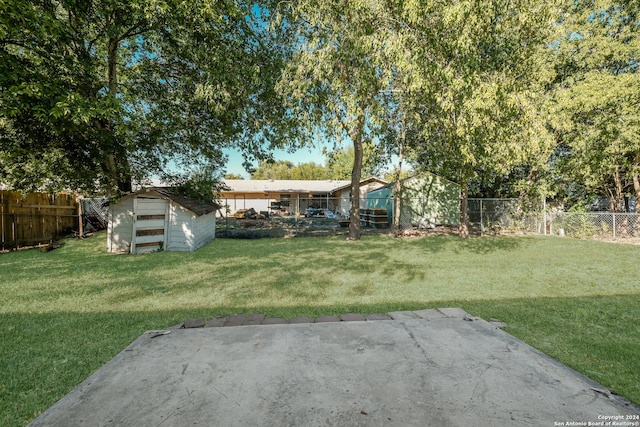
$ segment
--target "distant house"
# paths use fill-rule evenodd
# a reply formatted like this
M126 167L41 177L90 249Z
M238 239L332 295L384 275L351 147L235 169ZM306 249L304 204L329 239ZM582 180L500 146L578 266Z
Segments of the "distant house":
M240 209L247 209L252 208L258 211L279 212L285 214L303 213L308 208L323 208L342 215L348 214L348 202L350 198L350 181L346 180L224 180L224 184L230 189L221 192L221 201L233 213ZM362 181L361 195L363 200L367 190L384 185L387 182L374 178L369 178Z
M405 225L424 226L439 224L453 225L459 223L459 211L460 185L431 173L424 173L401 180L402 191L400 223ZM394 182L369 192L366 197L367 201L366 208L383 208L387 210L389 222L393 224L394 212Z
M169 251L194 251L213 240L215 236L216 219L215 214L219 206L212 203L200 203L193 199L175 194L173 189L165 187L155 187L140 190L123 197L117 203L110 205L108 227L108 251L114 253L144 253L161 249Z

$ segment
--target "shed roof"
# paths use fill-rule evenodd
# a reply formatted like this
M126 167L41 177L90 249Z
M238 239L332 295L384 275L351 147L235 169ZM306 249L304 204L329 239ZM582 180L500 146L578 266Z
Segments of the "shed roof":
M428 175L436 178L440 180L459 187L460 185L457 183L441 176L434 173L428 171L424 171L417 174L412 175L408 177L401 179L400 182L404 183L411 180L418 179L423 175ZM390 182L379 188L370 191L369 194L374 192L383 190L387 188L393 188L395 182Z
M154 194L162 198L170 200L189 210L199 216L201 216L216 211L221 207L217 204L212 202L208 203L202 202L190 197L184 196L179 193L176 187L151 187L139 190L124 197L134 197L145 194Z
M370 177L360 181L360 186L366 185L373 182L377 182L384 186L388 184L388 182L379 178L375 177ZM334 191L350 188L352 182L348 181L347 180L347 184L336 188Z
M349 184L351 181L343 180L224 180L224 183L234 192L243 192L250 193L263 192L286 193L307 193L311 192L324 193L331 193L336 189Z

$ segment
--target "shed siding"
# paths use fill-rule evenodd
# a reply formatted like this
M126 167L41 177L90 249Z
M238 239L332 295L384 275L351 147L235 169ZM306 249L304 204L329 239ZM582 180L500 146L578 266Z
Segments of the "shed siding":
M169 210L169 226L167 250L172 251L194 251L194 243L193 222L195 215L192 213L183 209L175 203L170 203Z
M136 214L137 216L150 215L164 214L165 212L166 200L156 197L147 197L149 196L142 197L138 196L137 199L137 207Z
M459 223L459 201L460 191L458 185L431 174L424 175L426 176L409 178L403 182L400 224L419 224L421 218L432 219L438 224L446 224L450 225ZM371 192L367 196L367 208L383 208L387 209L389 219L392 223L394 213L393 186L389 185Z
M407 180L403 189L403 197L404 205L402 208L401 221L409 220L413 223L419 222L420 218L433 218L437 224L444 224L451 225L459 223L459 203L460 191L459 186L448 181L441 179L434 175L428 174L424 177L417 177Z
M203 246L212 241L215 237L216 217L214 212L198 217L195 221L195 234L196 238L195 245L195 250Z
M367 207L370 208L387 209L387 215L391 223L394 215L393 208L393 192L391 187L382 187L384 188L377 189L371 192L367 195Z
M138 217L138 223L136 228L139 230L164 228L166 220L164 219L154 219L141 221Z
M133 199L125 199L119 203L111 205L109 211L109 219L107 239L108 252L115 253L130 253L133 229Z

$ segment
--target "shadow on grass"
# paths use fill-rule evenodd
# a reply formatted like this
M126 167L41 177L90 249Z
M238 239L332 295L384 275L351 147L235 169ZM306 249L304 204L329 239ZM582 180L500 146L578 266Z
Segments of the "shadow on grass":
M473 237L466 239L459 239L463 241L458 243L459 247L458 252L463 250L479 254L487 254L499 251L508 251L518 249L532 240L532 238L522 237L506 237L485 236L481 237Z
M489 254L495 252L515 250L525 246L534 239L529 237L481 236L474 236L467 238L462 238L455 236L428 236L423 238L417 239L420 247L429 252L439 252L447 250L457 254L467 252L477 254Z
M432 286L445 293L444 283L470 282L500 265L504 272L493 281L508 282L521 273L519 267L510 272L501 261L517 252L523 252L515 265L523 265L536 254L536 250L527 250L530 242L543 240L524 237L488 237L465 239L449 236L433 236L419 239L396 239L388 237L368 237L359 242L348 242L339 238L311 238L216 241L194 253L162 252L140 255L111 255L91 250L97 245L84 242L76 247L49 254L38 253L19 264L9 276L25 275L25 286L17 286L13 292L7 294L8 302L18 310L32 310L35 304L46 312L53 306L60 310L80 311L84 309L102 311L118 308L127 309L154 307L159 309L217 304L220 299L229 305L284 299L288 302L321 301L331 293L331 302L383 292L399 297L405 292L429 294L425 287ZM375 285L387 290L375 291ZM393 288L389 284L405 284Z
M466 239L453 235L427 235L416 238L394 238L386 232L364 233L360 242L353 242L352 246L365 245L373 245L376 240L383 239L404 240L410 243L419 240L426 251L436 252L456 246L453 250L457 252L465 251L482 254L500 251L516 249L524 243L525 237L485 236L473 236ZM339 241L345 239L346 233L338 233L317 231L315 234L310 232L306 233L288 234L283 230L267 230L236 229L222 231L216 236L220 238L245 239L252 240L264 238L276 238L291 237L295 239L314 238L330 238L335 241ZM292 241L288 239L284 241Z
M640 304L640 294L569 298L534 298L485 300L409 301L392 304L352 304L325 306L268 306L260 307L224 306L185 310L88 313L0 314L1 329L0 368L4 377L0 387L0 425L22 425L29 422L147 330L162 329L182 323L186 319L196 317L206 318L235 314L263 313L270 317L283 317L337 315L354 312L368 314L442 307L460 307L471 314L485 319L498 318L508 324L507 331L565 364L635 402L640 404L640 360L637 356L640 330L637 326L637 308Z

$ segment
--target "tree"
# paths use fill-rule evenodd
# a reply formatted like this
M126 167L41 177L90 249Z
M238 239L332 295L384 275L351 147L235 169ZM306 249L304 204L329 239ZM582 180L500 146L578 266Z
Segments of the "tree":
M290 169L294 167L293 163L289 161L261 161L256 169L251 173L251 179L259 180L280 179L289 179L290 173Z
M242 180L245 178L241 175L232 173L228 173L224 175L224 179L233 180Z
M68 0L6 0L0 7L0 165L4 177L14 186L27 188L48 185L89 190L101 189L114 196L130 191L132 180L155 174L167 177L169 159L186 170L185 176L203 168L221 168L223 146L237 144L248 153L259 153L264 139L278 145L282 133L275 129L288 116L274 100L273 84L283 60L263 22L262 9L252 3L197 0L186 2L175 0L90 0L79 2Z
M351 178L355 156L355 151L353 147L348 147L344 149L339 149L332 151L327 151L324 153L326 158L326 168L331 179L344 180ZM361 176L367 177L379 175L383 166L384 166L379 146L372 143L363 143L362 165Z
M385 173L383 179L388 182L395 182L399 180L403 180L409 178L415 174L410 168L399 167L394 167L393 169Z
M251 179L256 179L293 180L319 180L328 179L327 171L325 167L312 162L295 165L289 161L262 161L256 170L251 175Z
M402 13L404 26L404 51L415 60L406 61L395 87L402 89L403 108L409 130L419 130L420 137L409 142L417 154L417 164L461 184L460 223L460 236L469 236L467 202L470 185L479 175L505 175L515 166L524 164L548 150L550 142L542 125L532 85L541 74L537 53L545 41L552 26L552 10L547 2L521 0L509 2L467 0L444 5L435 2L426 4L406 4Z
M377 136L383 132L384 124L379 119L383 109L382 90L389 87L391 80L390 66L385 55L390 34L383 18L386 13L385 3L381 2L366 2L351 0L304 0L285 4L289 7L280 11L292 30L290 44L295 51L277 87L286 99L288 109L301 118L302 124L309 133L319 132L329 140L350 140L354 151L354 160L351 172L351 197L349 240L360 239L359 198L364 145L375 141Z
M595 1L565 3L563 18L558 27L558 41L552 45L551 52L556 72L549 109L554 119L552 123L561 148L556 157L556 169L563 175L560 181L573 188L583 188L585 193L603 195L609 199L611 210L624 211L625 207L624 199L627 188L632 188L636 200L640 200L640 99L640 75L638 71L640 56L640 19L638 2L628 1ZM636 211L640 213L640 203L636 203Z
M299 164L292 169L291 174L291 179L298 180L326 180L330 178L327 168L325 166L317 164L313 162Z

